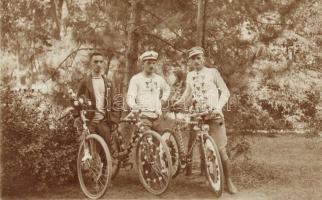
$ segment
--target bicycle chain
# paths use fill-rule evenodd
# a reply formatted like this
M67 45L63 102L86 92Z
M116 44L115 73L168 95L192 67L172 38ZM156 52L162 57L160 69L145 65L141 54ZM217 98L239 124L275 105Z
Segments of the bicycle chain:
M181 130L177 129L175 129L175 134L177 134L177 136L179 144L179 150L181 155L185 155L184 145L183 138Z

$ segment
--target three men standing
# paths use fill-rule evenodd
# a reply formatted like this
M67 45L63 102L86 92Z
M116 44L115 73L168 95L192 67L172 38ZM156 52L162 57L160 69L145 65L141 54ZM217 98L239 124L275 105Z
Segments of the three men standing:
M213 68L206 68L205 61L204 50L200 47L194 47L189 50L189 60L193 67L193 71L189 72L186 79L186 88L181 98L174 105L186 103L188 99L192 99L194 110L200 112L210 109L222 116L221 123L210 118L207 122L210 128L209 133L214 139L219 149L222 161L228 192L235 194L237 190L231 179L231 164L226 151L227 139L222 110L229 98L230 94L228 89L224 81L217 70ZM127 96L127 103L131 109L140 109L144 117L142 120L143 124L152 128L159 132L163 129L162 121L164 122L165 118L161 119L162 109L165 106L170 95L170 88L163 78L155 73L155 65L159 55L154 51L145 51L139 58L143 68L141 72L133 76L130 81ZM96 131L104 138L109 146L110 140L110 130L107 119L109 119L106 106L111 106L113 97L111 93L112 84L106 80L102 74L103 66L103 55L99 53L95 53L90 56L90 66L92 71L91 75L82 82L79 89L78 95L84 95L92 101L94 107L97 111L90 117L92 130ZM165 124L172 126L174 122L168 121Z

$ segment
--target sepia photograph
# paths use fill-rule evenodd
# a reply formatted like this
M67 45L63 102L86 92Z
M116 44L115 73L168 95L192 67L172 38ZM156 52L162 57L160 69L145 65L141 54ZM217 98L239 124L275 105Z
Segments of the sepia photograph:
M322 200L322 0L1 0L0 7L0 199L8 200L77 199L108 199L112 200L147 199L182 200L186 199L255 200Z

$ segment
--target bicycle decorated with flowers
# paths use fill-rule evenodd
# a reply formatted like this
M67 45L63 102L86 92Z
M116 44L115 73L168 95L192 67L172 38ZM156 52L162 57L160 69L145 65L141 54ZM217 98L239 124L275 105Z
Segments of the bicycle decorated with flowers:
M138 110L133 110L125 117L119 123L125 123L129 125L134 125L134 128L131 134L131 139L129 144L125 147L121 147L123 143L123 138L120 129L115 127L112 139L112 154L114 162L112 175L113 179L117 174L120 168L130 166L131 169L134 165L129 162L129 156L135 146L135 162L138 172L140 181L146 190L155 195L160 195L166 191L172 179L172 165L170 152L167 145L159 134L143 124L141 119L146 111Z
M218 198L222 195L223 187L223 170L220 156L218 148L212 137L209 134L209 125L205 123L207 119L211 118L220 121L221 117L219 114L215 114L210 110L198 113L183 113L181 109L171 108L169 115L173 114L173 117L176 122L176 126L171 130L166 130L162 133L162 137L166 142L169 147L172 158L173 178L174 178L180 173L184 171L187 165L192 163L191 157L194 147L198 144L200 145L201 153L201 165L205 169L201 169L206 172L205 175L212 190ZM193 140L192 144L186 153L183 140L183 129L182 131L183 124L192 126L192 130L196 132L196 136Z
M62 119L66 117L76 113L77 117L74 121L74 126L77 130L80 136L80 145L78 153L77 162L77 173L80 186L83 192L88 198L93 199L99 199L104 195L111 180L112 172L112 157L108 146L102 137L96 133L90 132L89 127L89 121L87 115L90 113L97 112L97 110L93 110L89 109L92 103L84 98L77 98L75 94L71 92L70 96L71 95L73 106L65 109L63 116L59 119Z

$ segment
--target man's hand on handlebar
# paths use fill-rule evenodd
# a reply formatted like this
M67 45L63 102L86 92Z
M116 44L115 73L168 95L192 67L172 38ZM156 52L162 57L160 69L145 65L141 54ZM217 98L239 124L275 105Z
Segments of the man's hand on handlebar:
M125 117L124 117L122 121L132 122L136 122L138 119L138 118L142 117L143 114L144 116L144 113L151 113L156 114L158 113L154 110L148 109L132 108L130 113Z
M212 115L216 118L214 119L223 118L224 117L222 112L221 111L217 109L213 109L211 112L211 116Z
M177 102L173 103L170 107L170 111L173 112L180 112L184 111L185 105L185 104L180 102Z

